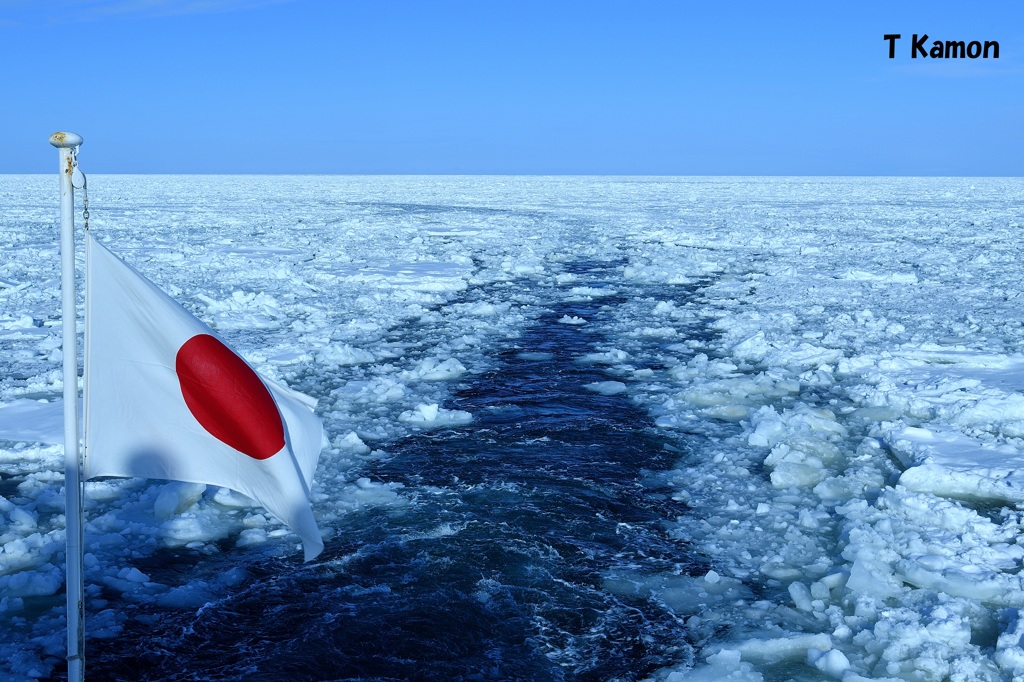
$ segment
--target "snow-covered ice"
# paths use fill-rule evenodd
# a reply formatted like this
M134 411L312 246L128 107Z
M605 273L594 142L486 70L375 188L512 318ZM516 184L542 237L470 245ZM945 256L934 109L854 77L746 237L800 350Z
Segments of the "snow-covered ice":
M649 673L658 680L795 679L1024 680L1024 541L1024 278L1021 274L1024 181L1014 179L165 177L91 176L92 225L102 239L231 341L258 370L318 399L327 437L313 491L314 509L329 546L356 510L415 507L418 492L365 475L389 442L471 423L474 416L452 403L453 386L487 371L538 313L522 284L556 289L561 300L610 307L604 322L567 315L559 321L573 334L600 334L603 341L574 360L608 375L581 391L632 400L678 455L675 467L648 475L652 495L667 493L689 510L671 521L670 533L698 551L706 566L695 573L685 557L659 575L619 570L603 577L602 589L624 597L659 601L677 616L679 641L694 645L697 659ZM54 181L50 176L0 176L4 256L0 261L0 600L2 670L19 678L47 676L63 655L63 522L59 290ZM156 582L135 564L163 548L178 547L197 555L262 548L287 557L297 541L260 508L228 490L128 478L86 484L88 611L97 635L114 636L124 623L113 599L201 605L239 584L236 573L215 581ZM593 286L567 265L582 260L612 264L620 281ZM551 362L554 353L530 351L516 356L524 362Z

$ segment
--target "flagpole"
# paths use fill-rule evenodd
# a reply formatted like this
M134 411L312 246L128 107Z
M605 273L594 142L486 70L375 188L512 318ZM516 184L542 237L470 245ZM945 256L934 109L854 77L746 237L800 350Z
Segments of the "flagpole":
M83 141L78 134L57 131L48 139L59 151L60 202L61 237L60 242L61 264L62 328L65 478L67 628L68 682L80 682L84 681L83 524L82 493L79 452L77 330L77 314L75 288L74 191L72 180L74 165L74 154Z

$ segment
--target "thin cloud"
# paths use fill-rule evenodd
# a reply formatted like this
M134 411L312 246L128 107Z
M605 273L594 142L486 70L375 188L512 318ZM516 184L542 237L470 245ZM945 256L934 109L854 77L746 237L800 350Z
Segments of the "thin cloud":
M265 6L286 3L294 0L121 0L113 2L101 0L94 2L84 2L79 4L90 6L82 9L84 15L94 17L117 15L165 16L224 13L257 9Z
M134 16L148 18L226 13L258 9L267 6L287 3L295 0L53 0L43 3L26 0L0 0L0 25L14 26L37 23L41 20L50 23L61 23L65 21L86 21L119 16Z

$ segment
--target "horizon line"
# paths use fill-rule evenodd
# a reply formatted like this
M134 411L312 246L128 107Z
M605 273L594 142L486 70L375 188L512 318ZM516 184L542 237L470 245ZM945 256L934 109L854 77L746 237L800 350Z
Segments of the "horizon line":
M796 174L789 173L769 174L731 173L718 174L624 173L412 173L390 172L338 172L332 173L303 171L299 172L92 172L88 175L101 176L215 176L236 177L259 176L374 177L543 177L624 178L814 178L976 178L999 179L1022 179L1024 175L886 174ZM53 172L0 172L0 176L51 176Z

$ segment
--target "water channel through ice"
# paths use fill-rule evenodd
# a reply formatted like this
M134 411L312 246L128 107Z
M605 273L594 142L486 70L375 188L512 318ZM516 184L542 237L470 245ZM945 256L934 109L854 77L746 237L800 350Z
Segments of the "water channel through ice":
M313 488L313 507L327 544L318 560L303 565L296 538L264 510L229 489L142 479L103 479L86 483L87 671L98 679L199 680L1024 680L1024 543L1019 541L1024 499L1024 280L1019 272L1024 222L1024 182L1018 179L94 176L90 183L94 234L227 339L259 371L315 398L327 433ZM0 679L59 678L64 675L62 377L54 178L0 175L4 248L0 278Z

